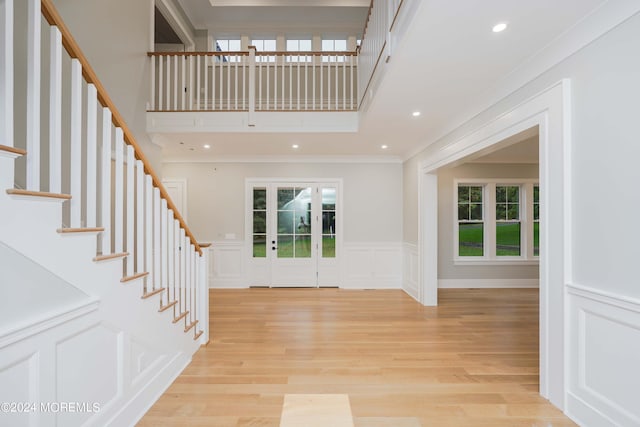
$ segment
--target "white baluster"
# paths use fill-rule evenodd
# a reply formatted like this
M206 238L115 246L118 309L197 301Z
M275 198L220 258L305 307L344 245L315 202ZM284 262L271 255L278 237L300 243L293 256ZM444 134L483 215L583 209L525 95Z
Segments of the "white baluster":
M219 109L222 110L223 108L223 97L224 93L223 78L224 70L223 66L224 64L223 59L224 61L224 56L220 56L219 67L219 96L218 94L219 100Z
M189 93L188 102L188 106L187 110L191 111L194 109L193 106L193 98L194 86L193 79L194 75L193 70L193 56L191 55L189 56L188 67L189 71L188 76L189 74L189 78L188 95Z
M322 110L323 108L323 101L324 93L323 86L324 82L323 75L324 68L323 57L319 55L320 61L319 60L320 64L319 66L320 72L320 76L319 97L319 109Z
M174 227L173 234L174 247L173 254L173 272L172 301L178 301L178 297L180 280L180 273L181 269L180 262L180 224L178 220L174 218L173 227Z
M316 98L316 64L317 56L314 55L310 58L312 58L312 81L311 85L312 89L312 109L315 110L316 108L315 100Z
M126 189L126 251L130 254L126 259L126 275L130 276L134 274L134 260L135 250L134 246L135 242L135 209L134 204L135 186L135 158L133 146L127 144L126 171L126 176L127 180Z
M150 61L151 62L150 67L150 108L151 110L155 110L155 78L156 72L155 61L155 56L151 56Z
M266 70L266 103L265 110L269 110L270 108L270 65L271 64L267 63L265 64ZM262 58L264 57L259 57Z
M171 109L170 98L171 100L170 94L171 96L171 61L173 57L175 63L176 57L168 56L166 58L166 89L165 93L166 99L166 106L165 110L169 110Z
M347 58L352 58L349 56L344 56L344 61L342 65L342 69L343 81L342 85L343 89L343 110L346 110L346 78L347 74L346 70L347 64L346 62Z
M180 97L181 103L180 101L180 106L181 110L185 111L185 96L186 82L185 84L186 72L185 67L186 63L186 59L185 55L180 57L181 67L181 85L179 89ZM176 86L177 84L177 78L176 80ZM175 90L178 90L177 86ZM177 105L176 108L177 110Z
M161 206L161 197L159 188L154 187L153 192L153 231L154 235L153 237L154 273L153 288L154 290L161 287L161 251L160 220L161 214L160 210Z
M27 13L27 97L26 102L27 106L26 123L27 173L26 181L27 189L33 191L40 191L40 131L41 69L41 0L28 0Z
M180 269L179 300L180 314L184 313L186 309L185 297L186 271L186 249L185 230L182 228L180 228Z
M208 74L210 57L208 56L204 56L203 60L204 64L204 84L203 82L204 88L204 98L203 100L204 110L209 110L208 101L209 90L208 85ZM214 81L215 83L215 78Z
M200 110L200 93L201 83L200 85L201 78L200 73L201 75L201 58L199 54L196 58L196 74L197 72L196 79L196 110Z
M50 88L49 119L49 191L53 193L62 193L62 93L62 38L59 29L55 26L50 26L50 80L49 84Z
M153 265L153 183L150 175L145 175L145 270L148 274L146 282L146 291L153 289L154 272Z
M305 53L304 72L304 109L307 110L308 108L308 76L309 78L308 72L308 68L309 58Z
M338 110L339 106L339 98L338 100L339 94L339 87L338 83L339 77L339 68L338 55L336 55L335 72L335 77L334 81L335 89L335 109Z
M300 60L303 56L298 56L297 69L297 110L300 110L300 84Z
M112 157L111 150L111 140L112 116L110 110L104 106L102 117L102 143L101 166L101 226L104 230L101 236L102 255L111 254L111 161Z
M91 228L96 226L97 220L97 93L95 85L87 84L87 105L86 128L86 157L87 161L86 168L86 226Z
M292 93L293 87L293 64L290 60L287 64L289 69L289 90L288 97L289 109L291 110L293 107L293 91ZM283 59L284 63L286 63L286 58L284 55L282 59Z
M124 164L124 145L123 132L121 128L116 128L115 137L115 180L114 203L114 249L115 253L120 253L124 252L123 245L123 239L124 191L124 172L123 168Z
M355 90L354 85L354 63L357 59L357 57L352 55L353 56L350 56L350 89L350 109L354 109L355 94L354 91Z
M241 57L239 56L235 56L234 71L234 78L235 88L234 92L235 98L235 102L234 109L237 110L238 108L238 82L239 78L238 71L238 63Z
M167 263L168 267L167 272L167 304L168 304L175 300L174 296L175 274L175 227L173 210L169 209L167 213L167 246L168 250L167 257Z
M277 55L276 57L276 61L279 62L281 61L282 66L282 70L281 95L282 93L281 102L281 110L285 110L285 67L284 56L283 56L279 59Z
M193 323L195 319L196 309L195 304L195 284L196 278L194 266L195 266L195 259L196 257L195 246L191 243L189 252L191 256L190 259L190 272L191 270L190 278L191 276L190 285L190 294L189 298L190 302L190 322L188 323Z
M229 55L229 62L227 62L227 68L226 66L227 76L227 110L231 109L230 105L231 99L231 95L230 91L231 87L231 55Z
M174 74L173 83L174 91L173 95L174 103L173 109L178 110L178 98L181 92L183 93L183 89L178 88L178 57L174 55L173 59L174 67Z
M70 227L75 228L81 227L82 193L82 158L81 154L82 106L82 70L80 62L76 59L72 59L71 70L71 120L70 143L70 193L72 197L70 201Z
M136 265L136 273L141 273L145 272L144 262L145 244L145 201L145 182L144 165L142 161L137 160L135 165L136 167L136 219L136 251L135 255ZM133 257L133 254L128 255Z
M190 292L191 270L190 266L191 264L190 238L187 236L185 241L186 245L182 248L185 253L185 274L184 291L185 311L191 311L190 300Z
M158 110L163 110L163 72L164 74L163 65L163 56L159 56L158 59Z
M161 294L161 301L163 305L168 302L168 298L164 298L168 291L168 243L167 222L168 214L167 201L163 198L161 201L160 217L161 239L161 287L167 290Z
M14 133L13 102L14 80L13 76L14 58L13 50L14 28L13 22L14 16L14 9L13 0L4 0L0 2L0 144L13 147L14 145ZM13 184L13 177L11 177L11 184Z

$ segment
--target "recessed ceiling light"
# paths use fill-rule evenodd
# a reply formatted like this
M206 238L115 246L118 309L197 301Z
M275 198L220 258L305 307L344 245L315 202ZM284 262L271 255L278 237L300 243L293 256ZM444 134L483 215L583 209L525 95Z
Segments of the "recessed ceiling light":
M205 144L204 143L203 148L208 149L212 148L211 147L209 144Z
M386 150L388 147L388 145L381 145L381 149Z
M293 143L292 148L295 149L299 148L299 145L298 144L294 144Z
M507 28L507 24L505 23L497 23L492 29L492 30L494 33L498 33L503 31Z
M412 114L413 117L417 117L421 115L421 112L419 111L414 111Z

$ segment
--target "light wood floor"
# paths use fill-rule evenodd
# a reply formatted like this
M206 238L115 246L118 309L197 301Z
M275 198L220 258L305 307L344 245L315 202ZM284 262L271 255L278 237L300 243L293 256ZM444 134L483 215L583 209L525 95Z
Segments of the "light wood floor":
M247 289L247 290L211 290L211 343L196 354L193 361L140 422L138 426L278 426L285 394L348 394L356 427L478 426L489 427L559 427L576 425L538 394L538 291L529 289L473 290L440 290L440 307L424 308L400 290L353 291L333 289Z

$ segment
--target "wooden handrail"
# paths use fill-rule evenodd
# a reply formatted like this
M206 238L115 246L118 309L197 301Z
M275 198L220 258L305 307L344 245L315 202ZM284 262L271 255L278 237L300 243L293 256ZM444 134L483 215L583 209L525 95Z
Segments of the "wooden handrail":
M57 27L61 33L63 46L71 58L78 59L82 66L82 74L87 83L93 84L96 88L97 92L98 100L103 107L109 108L112 114L112 119L113 125L122 129L126 143L134 147L135 155L137 159L142 161L145 173L151 176L154 184L160 191L161 195L167 202L168 208L173 210L174 214L174 218L178 219L180 224L200 255L202 255L202 251L196 240L169 195L161 181L150 165L150 163L142 151L131 131L113 102L108 95L104 87L65 24L54 5L52 0L41 0L41 4L42 14L50 25Z
M357 56L357 51L276 51L266 52L263 51L254 53L257 56L283 56L287 55L296 56L302 56L306 55L311 56ZM147 56L151 57L154 56L249 56L249 51L220 52L216 51L217 52L147 52Z

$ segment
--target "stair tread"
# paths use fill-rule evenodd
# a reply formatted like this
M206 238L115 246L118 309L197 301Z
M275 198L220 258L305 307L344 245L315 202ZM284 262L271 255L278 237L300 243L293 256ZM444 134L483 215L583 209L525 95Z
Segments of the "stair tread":
M162 312L163 312L174 306L178 303L177 299L176 301L169 302L168 304L163 306L161 305L160 309L157 311Z
M172 322L175 323L176 323L187 316L189 312L190 311L185 311L174 318Z
M129 276L122 277L120 281L121 283L125 283L130 281L144 277L145 277L150 273L146 272L142 272L144 273L137 273L133 275Z
M59 228L56 232L63 234L82 233L103 232L105 228L99 227L77 228L72 228L68 227L70 228Z
M5 191L10 195L27 196L31 197L52 198L59 199L68 200L72 198L72 196L68 194L52 193L48 192L34 191L18 189L9 189Z
M141 297L143 299L149 298L162 292L166 290L166 288L160 288L150 291L144 293Z
M113 259L119 258L123 258L129 256L129 252L123 252L121 253L115 253L104 255L98 255L92 259L94 260L92 261L98 262Z
M185 327L184 331L185 333L189 331L191 329L196 326L196 324L200 321L196 320L194 321Z
M27 151L16 147L8 146L0 144L0 151L8 152L11 153L16 154L20 156L23 156L27 154Z
M205 331L201 330L194 335L194 340L197 340L204 332Z

